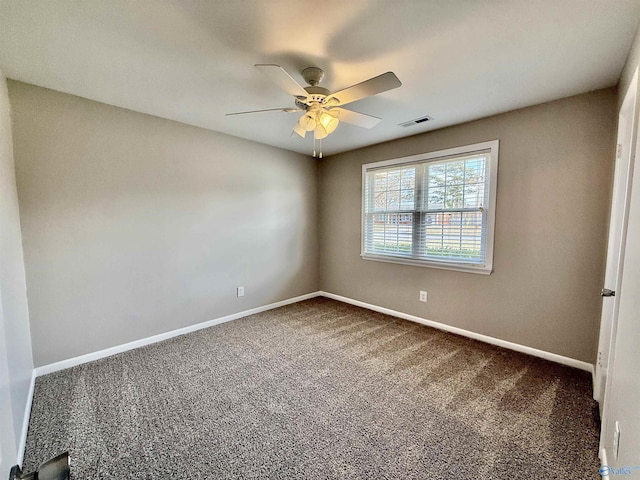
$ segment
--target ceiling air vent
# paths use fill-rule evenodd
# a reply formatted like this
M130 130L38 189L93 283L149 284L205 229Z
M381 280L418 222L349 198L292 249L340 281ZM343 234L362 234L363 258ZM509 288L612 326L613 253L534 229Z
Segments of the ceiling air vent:
M402 123L398 124L399 126L404 127L408 127L419 124L429 121L433 120L433 118L429 116L425 116L415 119Z

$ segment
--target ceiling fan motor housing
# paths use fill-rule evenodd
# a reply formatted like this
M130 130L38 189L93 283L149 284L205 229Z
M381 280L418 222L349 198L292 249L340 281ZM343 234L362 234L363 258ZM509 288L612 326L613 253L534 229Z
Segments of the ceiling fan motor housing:
M327 89L322 87L316 86L311 86L303 88L308 93L307 97L298 97L295 99L295 103L298 108L307 109L309 105L316 103L323 104L326 98L331 92Z

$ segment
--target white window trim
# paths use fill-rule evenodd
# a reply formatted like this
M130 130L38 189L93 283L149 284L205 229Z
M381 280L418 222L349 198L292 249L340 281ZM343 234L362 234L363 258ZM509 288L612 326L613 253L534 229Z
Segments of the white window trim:
M361 259L431 268L489 275L493 270L493 260L497 183L499 140L495 140L431 152L366 164L362 165L362 184L361 198L362 202L361 215ZM489 205L487 209L487 234L485 258L484 264L458 262L454 261L421 260L387 254L377 254L365 253L365 208L364 187L366 180L366 174L368 169L411 163L428 160L435 160L439 158L476 152L482 150L489 150Z

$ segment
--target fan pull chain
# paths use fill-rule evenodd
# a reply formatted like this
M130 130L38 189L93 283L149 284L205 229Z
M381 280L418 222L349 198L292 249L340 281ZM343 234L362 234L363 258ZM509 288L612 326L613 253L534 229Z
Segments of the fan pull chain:
M319 158L322 158L323 157L322 152L322 139L320 139L319 142Z
M313 145L313 157L316 157L316 143L315 134L314 132Z

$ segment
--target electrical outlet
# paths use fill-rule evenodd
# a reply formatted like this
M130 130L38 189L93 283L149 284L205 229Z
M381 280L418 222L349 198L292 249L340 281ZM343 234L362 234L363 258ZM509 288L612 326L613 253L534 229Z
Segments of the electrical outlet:
M238 287L237 288L237 297L243 297L245 293L244 290L244 286L240 286Z
M425 291L420 291L419 298L420 301L426 303L427 301L427 292Z
M620 428L619 423L620 422L616 421L614 426L613 443L613 449L614 459L618 460L617 459L618 457L620 438Z

